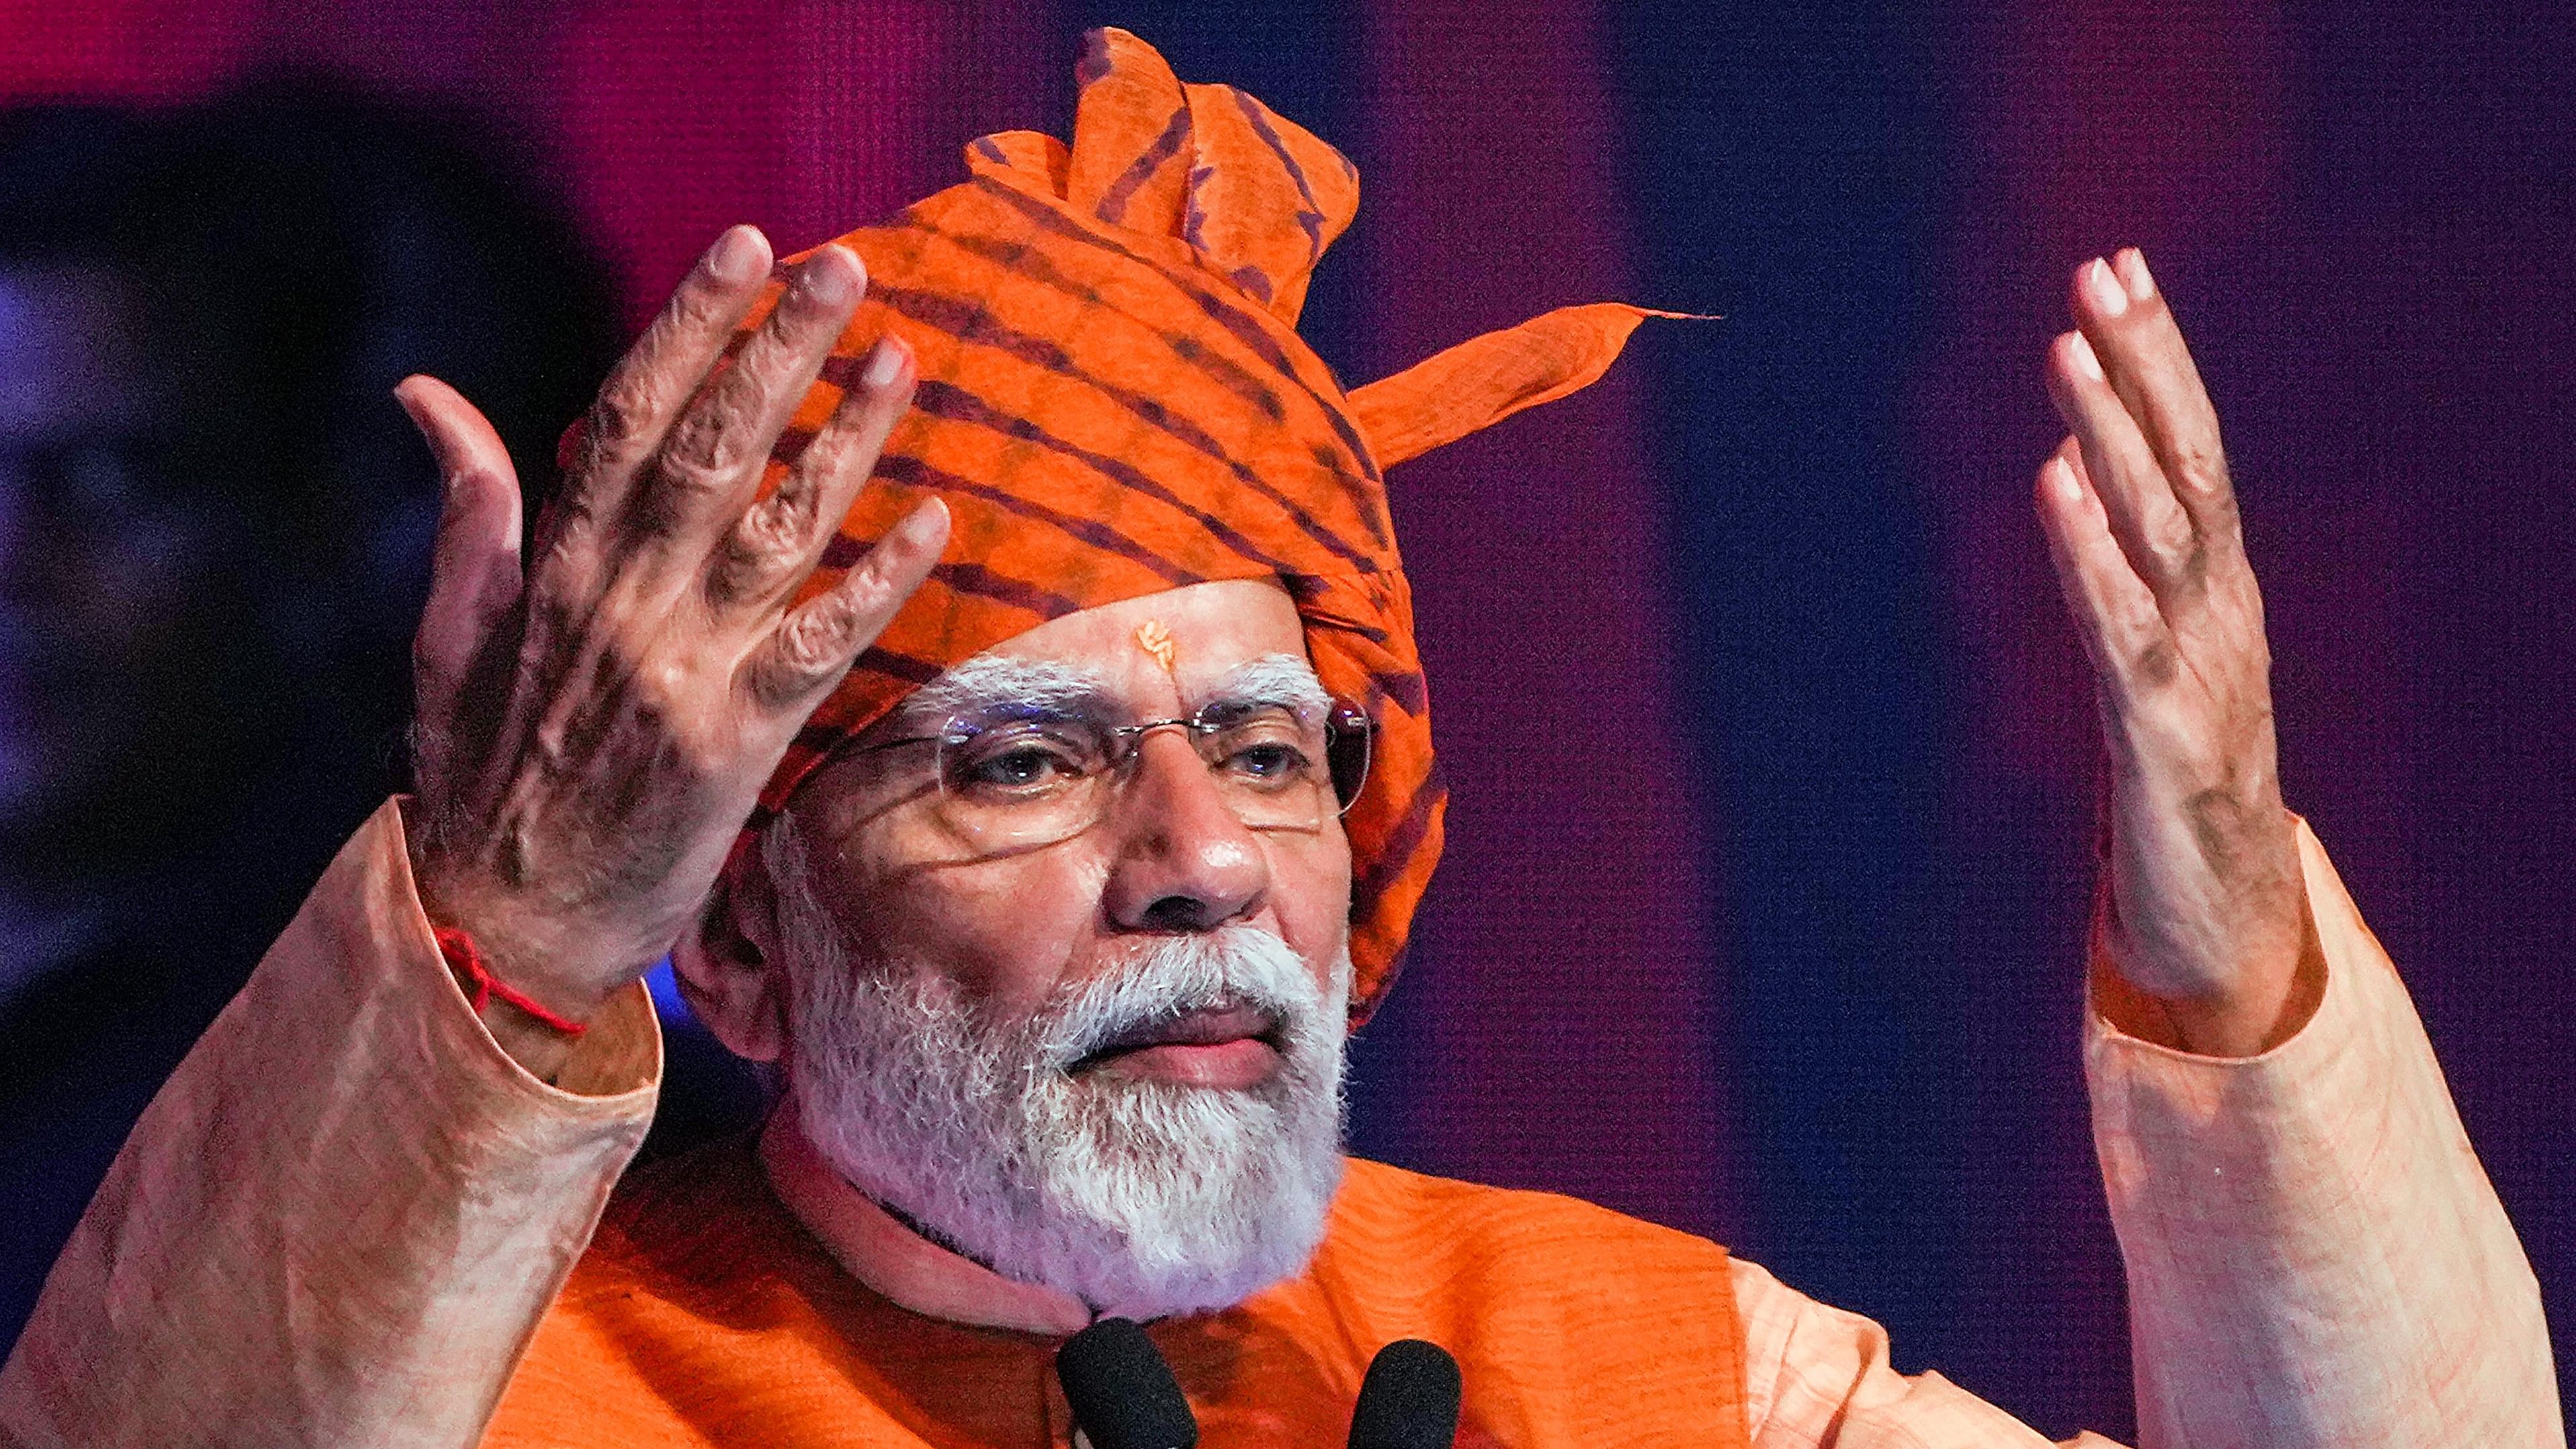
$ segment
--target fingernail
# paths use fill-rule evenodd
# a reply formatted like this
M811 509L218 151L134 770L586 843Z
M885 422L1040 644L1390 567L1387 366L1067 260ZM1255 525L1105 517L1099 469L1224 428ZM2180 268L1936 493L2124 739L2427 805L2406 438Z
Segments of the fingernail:
M864 278L863 268L854 254L842 247L835 245L822 248L798 268L797 282L811 298L828 306L836 307L847 303L856 293Z
M947 528L949 521L948 511L942 499L932 497L908 514L897 527L897 531L907 545L925 545Z
M2115 257L2115 269L2126 286L2129 297L2135 302L2144 303L2155 294L2155 284L2140 250L2134 247L2124 249Z
M747 225L736 225L722 234L707 253L705 261L709 273L721 281L738 284L751 280L760 268L757 230Z
M2098 358L2088 339L2079 332L2072 336L2070 352L2077 368L2087 377L2098 382L2106 379Z
M2106 263L2097 257L2085 269L2084 286L2093 304L2105 317L2115 318L2123 314L2129 306L2128 296Z
M2045 481L2051 493L2061 502L2072 503L2080 500L2081 489L2073 470L2062 457L2052 457L2044 467Z
M407 417L425 438L436 439L424 397L431 379L422 374L413 374L404 378L392 391L392 396Z
M879 340L871 352L862 377L863 384L873 390L883 390L892 387L903 373L905 358L905 345L889 335Z

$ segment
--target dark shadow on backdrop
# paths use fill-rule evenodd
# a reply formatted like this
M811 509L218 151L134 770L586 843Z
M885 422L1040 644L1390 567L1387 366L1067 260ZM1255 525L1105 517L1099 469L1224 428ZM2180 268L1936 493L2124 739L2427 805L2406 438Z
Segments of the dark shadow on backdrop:
M0 1334L13 1342L52 1259L140 1109L256 962L341 842L402 781L401 733L410 709L408 642L422 600L439 495L433 468L388 391L412 370L440 374L479 402L521 460L550 460L558 430L585 403L617 344L607 284L559 206L522 173L522 156L463 117L387 105L317 82L279 78L201 106L145 112L55 105L0 115L0 368L19 380L0 416L0 1027L0 1194L11 1206L0 1254Z

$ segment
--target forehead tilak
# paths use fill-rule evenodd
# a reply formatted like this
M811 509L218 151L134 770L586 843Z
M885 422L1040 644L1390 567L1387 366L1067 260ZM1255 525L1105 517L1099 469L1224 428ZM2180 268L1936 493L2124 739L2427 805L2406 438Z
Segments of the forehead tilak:
M1154 661L1178 683L1178 644L1168 627L1160 618L1145 620L1133 635L1138 648Z

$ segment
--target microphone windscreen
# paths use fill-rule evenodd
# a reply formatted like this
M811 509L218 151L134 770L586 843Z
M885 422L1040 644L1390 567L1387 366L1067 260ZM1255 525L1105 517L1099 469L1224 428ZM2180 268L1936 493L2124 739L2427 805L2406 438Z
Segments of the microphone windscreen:
M1457 1363L1447 1351L1429 1342L1408 1339L1390 1343L1375 1356L1361 1385L1348 1442L1351 1449L1449 1449L1454 1439L1460 1410L1461 1380Z
M1165 1359L1136 1322L1115 1317L1102 1319L1069 1339L1057 1352L1056 1370L1077 1423L1095 1449L1193 1449L1199 1436L1196 1421Z

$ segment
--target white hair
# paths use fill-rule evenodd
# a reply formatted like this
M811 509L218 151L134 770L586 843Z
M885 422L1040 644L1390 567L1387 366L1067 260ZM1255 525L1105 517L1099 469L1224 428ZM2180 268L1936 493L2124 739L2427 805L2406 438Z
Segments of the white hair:
M1223 1308L1301 1270L1319 1242L1342 1167L1342 1064L1351 968L1346 948L1324 985L1278 935L1246 925L1164 938L1105 974L1064 985L1026 1020L996 1020L948 976L922 962L855 960L851 943L817 897L801 841L785 816L764 832L764 861L776 886L790 988L788 1073L807 1138L851 1184L934 1238L1008 1277L1063 1290L1099 1311L1143 1319ZM1095 1077L1068 1070L1084 1057L1135 1029L1224 1002L1248 1004L1278 1021L1282 1070L1260 1086L1240 1091Z
M1217 698L1284 704L1319 715L1331 705L1331 698L1307 659L1285 652L1257 657L1238 666L1222 678L1214 692Z
M988 654L975 656L947 669L912 693L898 708L896 716L934 725L950 716L995 703L1025 701L1065 707L1108 695L1110 691L1106 678L1096 671L1058 662Z
M973 657L947 669L909 696L884 728L895 733L935 727L952 716L1003 703L1028 702L1057 707L1071 707L1110 699L1114 693L1105 676L1097 671L1053 661L987 654ZM1211 700L1281 704L1320 714L1332 701L1310 663L1299 655L1281 652L1252 658L1226 672L1208 693Z

